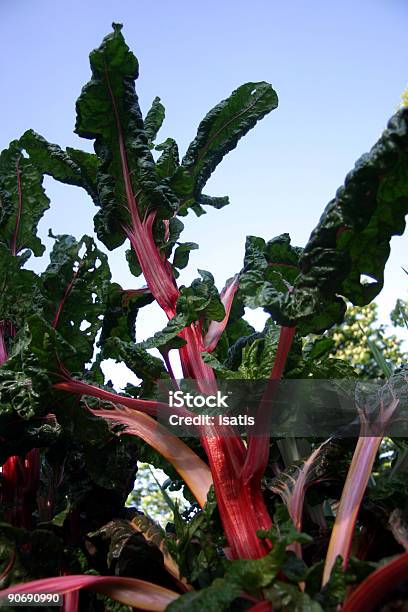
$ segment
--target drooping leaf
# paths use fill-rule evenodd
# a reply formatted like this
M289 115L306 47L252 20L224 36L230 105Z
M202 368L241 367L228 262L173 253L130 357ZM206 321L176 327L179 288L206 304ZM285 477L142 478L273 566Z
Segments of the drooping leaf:
M278 97L269 83L262 82L256 83L251 82L242 85L231 94L229 98L222 101L213 108L200 123L196 137L190 145L182 161L182 166L187 169L190 176L193 180L192 193L183 197L184 206L207 204L214 205L214 200L205 198L200 201L202 190L212 173L223 158L228 152L235 148L240 138L244 136L261 119L278 105ZM225 205L227 202L224 198L223 201L218 200L218 207Z
M277 321L282 324L300 325L306 331L320 332L343 320L345 308L343 297L360 306L368 304L383 288L384 268L390 252L390 241L393 235L401 235L405 227L405 217L408 211L408 108L400 110L391 118L385 131L369 153L362 156L347 176L343 187L339 188L334 199L328 204L316 228L312 233L299 261L300 273L289 296L279 303L275 298L271 310Z
M31 159L42 173L52 176L54 179L67 184L85 188L86 190L93 199L97 199L96 179L98 164L98 159L96 155L76 149L68 147L65 151L55 144L50 143L43 137L32 130L27 130L20 139L21 146L29 153Z
M163 555L159 548L144 538L143 533L135 528L132 522L122 519L114 519L96 531L89 534L92 543L97 546L101 542L108 546L107 561L108 568L116 574L121 576L132 575L137 575L140 579L157 582L163 585L167 582L168 587L173 583L165 571Z
M188 264L190 252L199 248L197 244L192 242L185 243L180 243L176 248L174 252L173 263L172 261L173 266L179 269L184 269Z
M135 333L135 325L137 316L139 309L151 303L154 299L150 292L146 287L138 290L123 290L121 286L116 283L111 283L107 300L102 326L101 336L99 342L99 346L103 347L107 340L111 337L118 338L125 342L134 342L136 338Z

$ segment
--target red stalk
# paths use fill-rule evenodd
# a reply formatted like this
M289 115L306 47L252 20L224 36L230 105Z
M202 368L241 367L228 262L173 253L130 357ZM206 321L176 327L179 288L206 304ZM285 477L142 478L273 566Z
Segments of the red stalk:
M126 397L112 393L90 384L79 381L70 380L54 384L54 388L66 392L77 395L86 395L106 401L116 405L121 405L156 417L159 409L169 412L169 408L168 404L152 400L146 400ZM172 414L177 414L181 416L191 416L191 414L186 408L172 408Z
M31 515L28 509L29 505L29 498L35 495L38 484L40 467L39 460L39 449L32 449L25 457L15 456L9 457L2 467L2 478L1 499L6 508L5 516L7 521L17 527L21 526L29 528L31 521ZM0 324L0 366L7 362L8 356L5 341L5 332L8 326L10 335L14 335L14 327L9 323L2 321Z
M269 433L262 433L268 430L269 426L270 404L275 392L277 383L282 377L295 332L296 327L281 327L277 351L270 377L259 407L257 411L256 422L256 432L248 437L248 449L243 469L242 476L245 482L253 479L257 486L260 486L260 481L267 465L269 456L269 442L270 438Z
M0 366L1 366L7 361L8 357L6 345L5 340L5 332L6 324L4 321L0 321Z
M271 602L265 601L260 601L250 608L249 608L248 612L273 612L273 610Z
M231 428L222 428L202 429L201 442L207 454L214 481L215 490L227 538L234 557L255 558L262 556L268 552L269 544L256 536L256 529L267 529L272 525L259 487L243 486L239 474L243 466L245 450L243 443ZM105 67L105 75L116 123L123 179L131 222L131 228L123 227L136 254L150 291L170 319L176 314L176 304L179 294L171 267L168 261L162 258L153 238L153 225L156 213L152 211L142 223L140 217L137 203L133 190L120 118L109 79L107 67ZM201 392L208 392L215 388L215 377L211 368L204 363L201 354L205 349L203 342L201 324L194 323L179 334L188 342L179 350L184 376L196 379Z
M223 320L219 322L217 321L211 321L204 339L204 347L207 352L211 352L215 349L220 338L228 322L233 300L236 292L239 286L239 277L237 274L229 284L225 286L220 295L221 301L224 306L226 314Z
M406 581L408 573L408 552L400 555L385 565L379 568L367 577L357 588L347 600L343 608L343 612L372 612L385 597L389 593L399 586L401 582Z
M4 601L9 594L20 594L53 593L66 594L76 592L83 588L102 593L124 604L138 609L149 610L153 612L162 612L169 604L181 595L166 588L139 579L116 576L98 576L81 574L63 576L41 579L19 584L0 591L0 600Z
M5 519L16 527L30 528L31 520L31 514L29 511L29 501L35 494L38 486L40 465L39 464L39 449L32 449L25 457L15 456L9 457L2 467L2 502L6 508L5 513Z
M152 230L156 212L152 211L144 222L141 222L136 199L133 190L128 164L126 149L124 141L122 127L114 95L110 83L108 70L105 65L105 75L116 124L124 185L133 229L124 228L135 252L150 290L159 304L170 319L175 313L175 305L179 294L174 279L170 264L161 258L154 240Z

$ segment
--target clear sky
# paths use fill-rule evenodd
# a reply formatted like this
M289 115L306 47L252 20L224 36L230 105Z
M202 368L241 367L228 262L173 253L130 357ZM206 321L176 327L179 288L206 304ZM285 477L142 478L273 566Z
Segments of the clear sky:
M226 158L206 187L207 194L230 196L231 206L199 218L188 216L183 239L200 243L200 250L192 253L190 271L182 279L189 283L199 267L212 271L219 286L241 267L246 234L254 234L268 238L289 231L293 243L303 247L326 205L358 157L372 146L400 102L401 93L408 84L407 40L408 0L288 0L284 2L273 0L207 0L199 2L188 0L58 0L0 0L1 123L0 148L30 127L63 146L92 146L73 134L75 118L74 103L89 76L88 54L111 29L111 21L123 22L125 39L140 61L140 76L137 87L143 112L147 111L154 96L159 94L166 108L166 121L159 138L175 137L184 153L205 113L244 81L270 81L279 95L280 107L265 118ZM41 235L46 236L49 226L57 233L71 233L77 236L92 232L94 208L90 200L74 187L59 186L50 179L45 182L54 204L41 223ZM385 288L378 300L384 318L398 297L406 297L407 283L400 266L408 267L407 236L393 239L391 259L387 267ZM129 287L141 282L131 277L119 251L111 257L114 279ZM157 326L157 317L147 314L139 334L146 338Z

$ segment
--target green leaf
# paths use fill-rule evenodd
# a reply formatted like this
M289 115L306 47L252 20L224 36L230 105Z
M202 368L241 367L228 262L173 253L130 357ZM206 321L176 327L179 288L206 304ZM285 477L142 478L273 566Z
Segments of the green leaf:
M175 250L173 258L173 263L172 261L173 266L179 269L184 269L188 264L190 254L191 250L195 250L199 248L197 243L190 242L185 243L180 243Z
M153 122L153 113L149 118L149 132L146 132L135 89L134 82L138 75L138 63L136 58L127 46L121 33L121 25L114 24L114 32L105 37L101 45L89 55L93 78L84 86L77 103L76 133L82 137L95 140L95 151L99 161L97 179L98 197L95 203L102 208L95 217L95 225L98 236L110 250L123 243L125 239L124 226L131 225L131 210L135 214L135 205L142 220L147 210L156 210L160 217L168 218L172 216L178 205L177 199L166 183L160 181L149 146L149 134L153 134L153 125L158 126L158 117ZM126 185L130 186L134 195L130 195ZM161 108L156 103L154 114Z
M392 367L388 363L384 357L383 354L374 342L368 337L366 337L367 343L372 353L374 359L377 365L380 369L385 377L388 379L392 374Z
M13 256L7 246L0 243L0 320L12 322L16 329L20 329L24 324L25 318L34 312L41 310L41 304L42 298L40 290L40 282L38 277L34 272L20 268L21 264L18 258Z
M227 153L235 148L240 138L246 134L261 119L278 105L278 99L276 93L268 83L264 82L253 83L249 82L239 87L227 99L222 101L213 108L200 123L196 137L190 145L182 161L182 166L187 169L194 182L193 188L190 198L198 202L203 188L216 167ZM188 197L184 196L187 202Z
M166 612L210 612L227 610L232 602L240 596L241 590L240 585L233 582L229 582L222 578L216 578L212 585L204 589L187 593L183 595L173 602L167 607Z
M301 591L297 585L276 581L272 586L264 591L265 596L270 600L273 606L273 610L279 610L289 612L323 612L323 609L318 602L312 600L309 595Z
M98 345L103 347L106 341L111 337L116 337L126 342L135 342L135 325L137 316L139 309L153 302L154 298L148 289L132 290L123 290L121 286L116 283L112 283L109 288L106 307L103 318L101 336Z
M345 310L338 298L337 294L360 306L368 304L383 288L384 268L390 252L390 242L393 235L401 235L405 227L405 217L408 211L408 109L402 109L391 118L385 131L369 153L362 156L347 176L343 187L339 188L334 199L329 203L303 252L300 262L301 271L289 300L280 306L275 313L279 322L290 320L294 323L304 321L311 330L323 330L340 321ZM327 315L318 319L319 305L327 305Z
M202 278L200 279L195 279L190 287L180 287L180 295L177 302L177 313L186 315L187 324L204 317L209 321L211 320L222 321L225 316L225 310L214 283L214 279L210 272L202 270L198 270Z
M165 109L158 96L153 101L152 105L146 116L144 120L144 125L146 134L150 142L154 142L156 138L157 134L161 127L165 117Z
M172 183L176 185L178 181L183 180L183 176L180 177L180 171L176 174L175 174L179 167L179 153L177 144L175 140L171 138L167 138L163 143L155 146L155 150L163 152L156 162L156 168L158 173L161 178L168 178L172 177ZM182 189L181 184L178 190Z
M80 369L92 358L96 336L102 325L101 317L105 310L105 305L108 293L110 280L110 273L106 255L101 252L90 237L84 236L78 243L72 236L66 235L57 236L50 257L50 264L41 276L43 300L43 309L46 320L55 327L67 343L74 347L79 361L75 370ZM85 254L80 254L83 249Z
M18 140L11 142L8 149L3 150L0 154L0 242L7 246L14 256L24 249L29 249L36 256L41 256L45 249L37 235L37 226L44 213L49 207L49 201L42 187L43 177L41 170L28 158L23 155L22 146Z
M136 345L139 348L144 350L163 347L173 340L188 324L189 320L185 313L180 313L170 319L164 329L154 334L154 336Z
M48 142L43 137L32 130L28 130L23 135L20 141L21 145L29 154L31 159L42 173L47 174L59 181L67 184L85 188L89 194L93 199L97 199L96 177L98 165L98 160L96 155L72 148L67 148L66 152L57 145Z
M150 354L143 347L132 342L125 342L116 337L111 337L104 343L102 354L104 359L109 358L115 359L118 362L122 362L143 381L141 386L138 390L137 396L151 397L154 396L154 390L158 379L169 378L162 360Z

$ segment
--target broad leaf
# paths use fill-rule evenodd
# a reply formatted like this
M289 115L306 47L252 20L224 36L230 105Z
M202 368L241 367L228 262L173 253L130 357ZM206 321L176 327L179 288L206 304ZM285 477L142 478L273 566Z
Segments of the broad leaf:
M126 237L123 227L132 224L132 215L139 214L142 219L147 210L156 209L160 216L169 218L177 208L177 201L172 191L164 183L160 183L149 146L149 138L153 131L152 123L157 127L157 119L153 122L153 114L149 119L148 132L145 129L133 81L138 77L138 64L137 60L126 44L121 33L121 26L115 23L113 33L105 37L100 47L90 54L90 61L92 72L92 79L85 85L77 102L77 112L76 133L83 137L95 140L95 151L100 162L97 177L98 197L95 203L102 208L95 218L96 229L99 237L110 250L122 244Z
M10 143L9 148L2 151L0 155L0 242L7 246L13 255L16 255L25 249L29 249L36 256L41 256L44 251L44 247L37 235L37 226L44 213L49 207L49 201L42 187L43 176L41 171L30 159L23 155L22 145L16 140Z
M182 161L182 166L187 169L188 173L193 181L192 191L190 195L183 198L184 206L207 204L213 205L210 199L200 200L203 188L216 167L227 153L235 148L240 138L246 134L261 119L278 105L278 99L276 93L267 82L251 82L240 86L227 99L222 101L213 108L200 123L196 137L190 145ZM222 203L218 199L218 207L227 203L224 199Z

